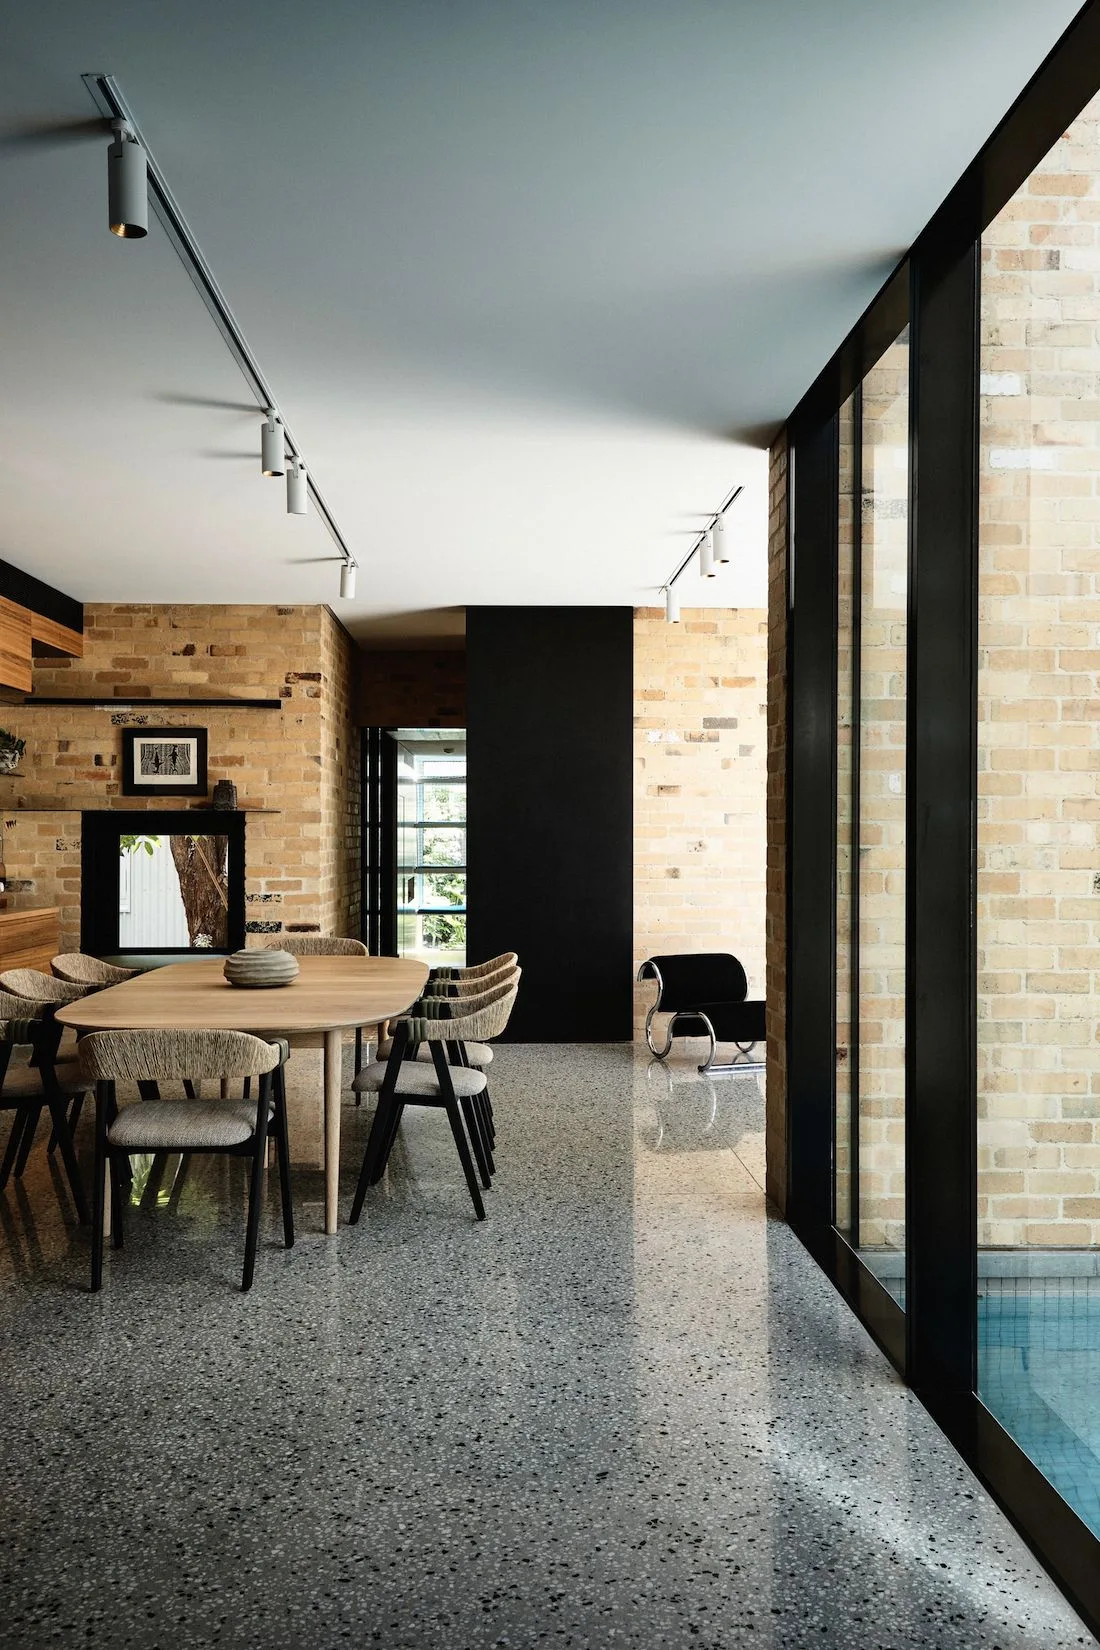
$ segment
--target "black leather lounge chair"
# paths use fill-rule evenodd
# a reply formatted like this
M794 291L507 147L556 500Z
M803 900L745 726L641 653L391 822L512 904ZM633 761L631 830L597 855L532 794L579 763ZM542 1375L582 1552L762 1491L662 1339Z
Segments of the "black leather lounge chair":
M744 968L734 955L722 953L684 953L650 957L639 967L638 980L656 980L658 995L646 1018L646 1039L651 1052L660 1060L668 1057L675 1037L708 1036L711 1044L707 1059L698 1069L710 1075L757 1072L764 1069L764 1060L755 1057L755 1046L765 1042L765 1000L747 1000L748 981ZM664 1048L658 1047L653 1040L652 1024L657 1014L670 1014ZM734 1044L739 1051L729 1063L715 1063L718 1044Z

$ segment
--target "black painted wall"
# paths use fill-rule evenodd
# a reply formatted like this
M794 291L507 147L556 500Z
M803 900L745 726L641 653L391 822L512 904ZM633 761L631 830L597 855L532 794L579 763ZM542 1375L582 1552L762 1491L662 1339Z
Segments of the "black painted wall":
M629 1041L632 1031L632 753L633 616L630 607L478 607L467 609L468 732L468 956L471 963L513 949L525 971L507 1039L520 1042Z

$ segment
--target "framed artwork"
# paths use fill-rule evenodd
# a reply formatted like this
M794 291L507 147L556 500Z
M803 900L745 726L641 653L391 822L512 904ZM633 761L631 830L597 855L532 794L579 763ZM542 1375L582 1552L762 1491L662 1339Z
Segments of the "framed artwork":
M207 771L207 730L194 728L149 729L144 727L123 729L122 795L131 796L206 796L208 788Z

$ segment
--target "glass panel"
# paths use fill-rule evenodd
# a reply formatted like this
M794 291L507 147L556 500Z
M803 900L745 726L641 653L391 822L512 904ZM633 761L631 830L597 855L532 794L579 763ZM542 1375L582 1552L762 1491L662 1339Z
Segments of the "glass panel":
M464 732L456 730L398 730L398 946L399 955L423 956L434 964L462 965L465 961L466 769Z
M155 949L169 951L190 948L228 950L228 838L223 836L181 834L166 836L134 834L120 836L119 893L119 944L121 949Z
M908 406L909 350L907 328L864 379L862 388L859 637L858 975L857 982L858 1054L858 1241L861 1254L897 1300L904 1302L905 1186L905 819L908 514Z
M982 272L979 613L978 1040L979 1395L1082 1518L1100 1535L1100 1054L1095 1010L1100 962L1100 874L1097 730L1100 713L1100 400L1096 399L1100 313L1100 98L1079 117L983 237Z
M839 423L838 620L837 704L837 887L835 1193L835 1224L848 1235L852 1225L852 1127L853 1099L851 1026L854 905L852 871L854 858L853 819L855 768L853 760L853 697L855 685L855 631L856 493L858 485L856 396L851 397L841 408Z

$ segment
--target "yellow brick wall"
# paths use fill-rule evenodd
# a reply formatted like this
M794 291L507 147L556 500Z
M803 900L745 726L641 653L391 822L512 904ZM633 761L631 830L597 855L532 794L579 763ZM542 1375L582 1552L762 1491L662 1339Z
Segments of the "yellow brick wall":
M983 240L979 685L979 1215L981 1240L992 1245L1084 1246L1100 1243L1100 1042L1097 1029L1097 990L1100 985L1100 806L1097 745L1100 720L1100 404L1097 399L1100 325L1100 99L1095 99L990 227Z
M94 605L85 608L85 654L81 660L36 660L33 690L42 696L110 696L129 707L4 707L0 721L28 742L19 775L0 778L5 862L15 906L60 906L63 949L79 945L80 810L106 808L187 807L186 801L121 797L121 729L126 726L205 727L208 731L210 785L225 777L237 784L239 806L278 809L278 814L250 816L247 827L247 918L256 944L282 929L353 931L352 866L358 862L357 819L346 802L356 749L347 717L353 643L322 607ZM139 708L149 696L280 698L283 711ZM338 838L336 815L343 807L343 829ZM33 812L43 804L66 812Z
M765 780L767 745L765 701L766 616L761 609L694 609L685 605L680 625L667 624L664 609L637 609L634 621L634 776L635 962L655 953L681 951L733 951L747 968L750 996L764 995ZM653 994L652 986L635 986L636 1027L640 1029Z

